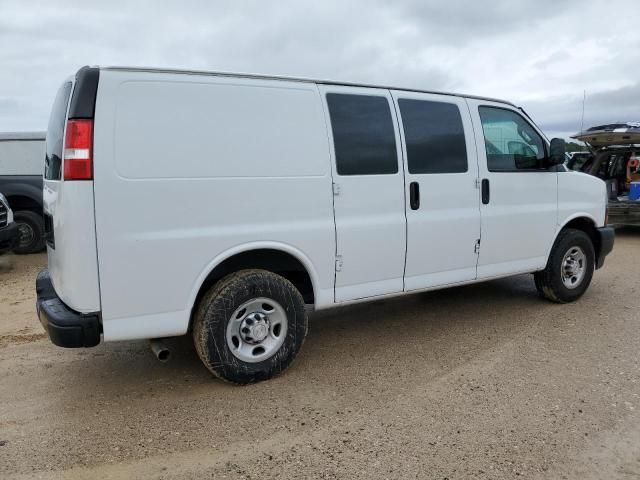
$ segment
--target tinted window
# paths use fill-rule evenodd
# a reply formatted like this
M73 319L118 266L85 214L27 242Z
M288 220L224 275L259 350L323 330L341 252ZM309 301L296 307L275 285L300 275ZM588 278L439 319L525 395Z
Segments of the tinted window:
M590 154L585 152L586 153L575 153L567 163L567 167L572 170L577 171L582 171L583 169L590 159Z
M506 171L538 169L545 157L544 141L528 122L518 114L510 110L490 107L479 107L484 136L488 167L489 171Z
M386 97L329 93L327 99L331 121L335 150L337 169L338 174L345 175L393 174L398 172L398 161L392 117L388 101Z
M467 156L465 139L461 116L456 104L408 99L400 99L398 102L400 109L405 137L409 173L458 173L467 171Z
M56 96L52 109L47 130L46 139L45 167L44 178L51 180L59 180L61 177L61 170L64 129L65 128L67 107L71 90L72 84L68 81L59 90Z

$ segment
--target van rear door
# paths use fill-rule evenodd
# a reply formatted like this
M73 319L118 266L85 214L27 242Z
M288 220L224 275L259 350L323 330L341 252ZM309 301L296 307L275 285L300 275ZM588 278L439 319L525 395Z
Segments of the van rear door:
M99 70L94 68L84 67L75 76L64 83L57 93L51 113L46 138L43 196L49 273L56 293L69 308L82 313L98 312L100 308L99 287L95 231L92 150L94 112Z

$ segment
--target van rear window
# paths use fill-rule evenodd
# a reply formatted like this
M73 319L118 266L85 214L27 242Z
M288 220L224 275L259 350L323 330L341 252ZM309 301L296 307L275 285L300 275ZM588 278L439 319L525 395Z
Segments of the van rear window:
M66 82L59 90L56 96L52 109L47 130L46 139L45 167L44 174L44 178L48 180L60 180L64 137L64 130L66 122L66 113L72 86L71 82Z

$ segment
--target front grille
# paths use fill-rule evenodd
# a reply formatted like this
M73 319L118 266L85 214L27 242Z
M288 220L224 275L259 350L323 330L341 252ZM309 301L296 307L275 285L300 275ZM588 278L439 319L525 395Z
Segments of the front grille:
M0 228L6 226L8 222L8 210L4 203L3 204L1 200L0 202Z

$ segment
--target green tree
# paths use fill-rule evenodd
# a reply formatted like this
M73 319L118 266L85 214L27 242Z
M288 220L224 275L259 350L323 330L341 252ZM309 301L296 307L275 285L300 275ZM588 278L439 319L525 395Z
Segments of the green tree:
M566 152L584 152L589 151L586 145L579 143L570 141L566 143Z

